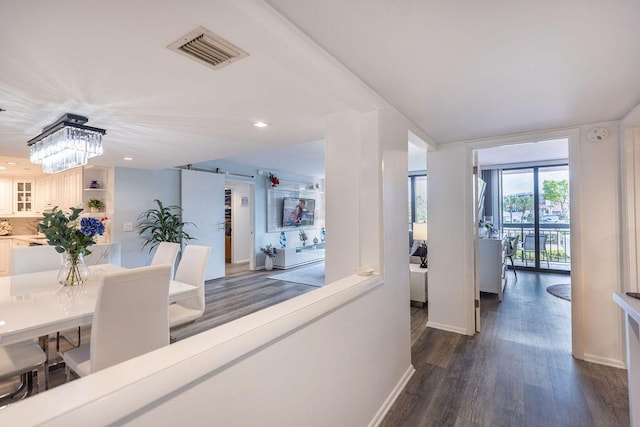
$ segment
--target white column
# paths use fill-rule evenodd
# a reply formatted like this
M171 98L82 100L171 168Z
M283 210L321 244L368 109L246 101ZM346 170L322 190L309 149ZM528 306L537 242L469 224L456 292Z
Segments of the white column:
M360 166L361 162L362 141L361 132L362 123L360 114L351 110L330 115L326 119L325 144L325 174L326 178L325 189L325 221L327 233L326 238L326 283L330 283L340 278L345 277L353 273L353 269L359 265L360 202L361 176ZM375 143L371 149L378 149Z

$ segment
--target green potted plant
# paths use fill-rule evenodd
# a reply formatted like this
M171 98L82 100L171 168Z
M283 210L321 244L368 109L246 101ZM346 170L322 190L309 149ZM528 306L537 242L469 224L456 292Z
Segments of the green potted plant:
M83 257L92 253L89 249L95 242L94 237L103 234L105 230L104 224L99 219L91 217L81 218L82 208L70 208L69 215L55 206L51 213L43 213L43 220L38 225L39 230L45 235L49 244L55 247L56 252L65 254L65 259L58 275L58 282L66 286L75 286L83 283L90 274Z
M99 199L90 199L87 203L88 207L90 208L91 212L103 212L105 209L106 205L105 205L104 201L103 201Z
M183 222L181 218L182 208L176 205L164 206L160 200L154 199L158 207L144 211L138 217L136 227L140 236L145 240L143 248L149 246L149 253L162 242L170 242L182 244L183 241L195 239L183 230L186 225L196 225L190 222Z

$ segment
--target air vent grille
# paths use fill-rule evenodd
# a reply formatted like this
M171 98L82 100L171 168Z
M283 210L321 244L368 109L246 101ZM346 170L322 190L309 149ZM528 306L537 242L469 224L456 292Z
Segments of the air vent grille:
M209 31L202 27L199 27L169 46L168 48L198 61L214 69L219 69L236 61L244 57L248 56L248 53L219 36Z

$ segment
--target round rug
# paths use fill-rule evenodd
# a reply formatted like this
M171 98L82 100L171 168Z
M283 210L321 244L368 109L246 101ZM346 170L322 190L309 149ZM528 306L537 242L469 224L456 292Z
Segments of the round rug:
M546 289L549 293L555 296L566 300L571 301L571 284L556 284L554 285L549 285Z

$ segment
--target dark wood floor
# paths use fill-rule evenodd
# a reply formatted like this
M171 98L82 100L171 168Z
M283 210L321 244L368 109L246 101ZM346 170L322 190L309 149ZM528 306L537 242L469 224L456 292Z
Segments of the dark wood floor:
M629 424L626 371L574 360L570 353L570 303L552 296L545 291L547 285L570 282L569 275L536 275L519 271L519 281L514 283L512 273L502 302L489 295L482 295L482 333L471 337L426 328L427 309L411 307L412 359L416 372L384 420L382 426L440 426L444 425L513 426L525 425L540 426L624 426ZM195 322L172 331L174 337L182 339L317 288L267 278L272 272L241 271L206 283L206 308L204 316ZM63 370L53 372L50 383L55 387L63 382ZM11 384L0 382L0 393ZM89 328L83 328L84 334L88 339Z
M205 298L206 304L204 316L194 322L172 330L171 335L177 339L182 339L231 321L313 290L318 287L271 279L267 279L268 276L282 272L278 270L268 271L256 271L244 270L234 273L228 274L225 278L208 281L205 286Z
M626 371L576 360L571 357L570 302L554 297L546 292L546 286L558 283L570 283L570 276L518 272L518 282L513 281L513 273L509 272L509 279L502 303L489 294L483 295L481 303L481 333L471 337L427 328L412 346L412 359L416 372L384 420L382 426L628 426L629 418Z

